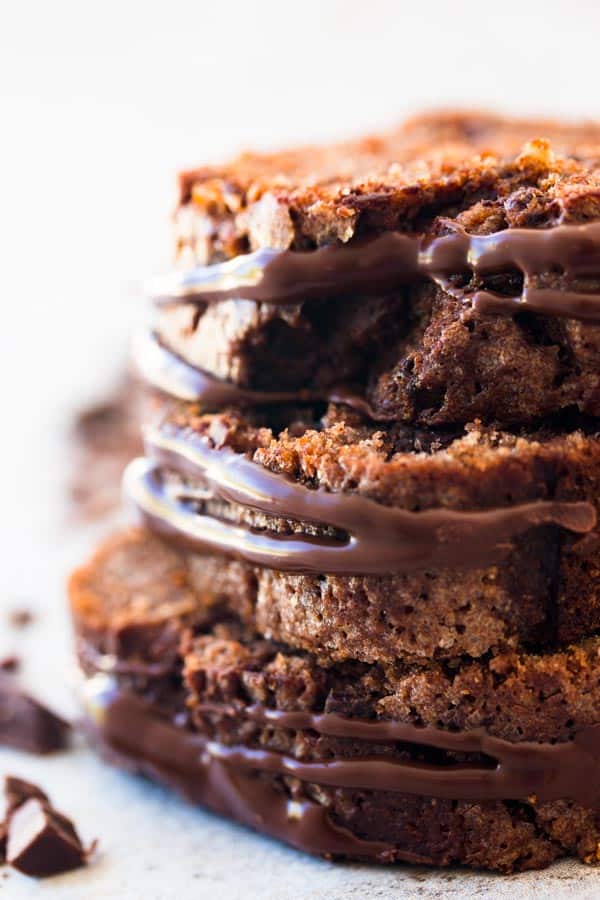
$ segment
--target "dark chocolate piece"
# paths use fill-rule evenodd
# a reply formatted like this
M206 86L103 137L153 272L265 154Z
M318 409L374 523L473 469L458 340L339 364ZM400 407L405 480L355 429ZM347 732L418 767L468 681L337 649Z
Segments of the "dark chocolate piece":
M33 753L44 754L63 749L67 746L70 738L71 727L68 723L37 700L23 691L14 680L5 674L0 673L0 744Z
M79 868L85 864L87 855L71 823L37 797L31 797L9 816L6 855L6 862L26 875L38 878L42 878Z
M13 813L30 798L38 798L43 803L49 803L49 798L38 786L14 776L6 776L5 781L4 788L6 803L5 816L4 820L0 823L0 863L4 863L6 856L6 846L8 835L8 823Z
M37 878L41 878L78 868L85 864L96 843L88 851L84 848L72 821L53 807L48 796L39 786L14 776L7 776L5 780L6 812L4 821L0 826L0 858L23 873Z

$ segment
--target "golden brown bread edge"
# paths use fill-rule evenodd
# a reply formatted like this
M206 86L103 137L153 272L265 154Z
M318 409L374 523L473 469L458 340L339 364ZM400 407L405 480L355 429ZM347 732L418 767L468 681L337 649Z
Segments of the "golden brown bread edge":
M518 226L543 227L554 222L588 221L598 215L598 161L600 157L600 126L596 123L569 124L535 119L512 119L467 112L433 115L414 119L384 134L343 143L299 148L273 154L245 154L225 166L207 166L181 174L175 222L176 246L182 261L210 262L261 247L304 249L336 241L348 242L352 237L389 230L414 231L419 223L428 226L438 213L453 217L462 212L466 230L480 232Z

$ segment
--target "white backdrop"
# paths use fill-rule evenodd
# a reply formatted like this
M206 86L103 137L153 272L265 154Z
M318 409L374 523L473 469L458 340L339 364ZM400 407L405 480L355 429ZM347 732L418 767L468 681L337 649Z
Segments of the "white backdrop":
M24 596L40 606L45 630L30 638L29 677L39 676L38 690L68 704L61 578L77 548L63 537L58 524L65 463L61 428L74 404L101 391L121 364L126 332L140 305L128 288L136 279L164 267L169 260L168 219L176 170L248 145L258 147L343 135L382 126L424 106L479 105L510 112L600 117L598 45L600 6L592 0L499 3L381 0L306 0L300 3L269 2L152 2L52 0L6 0L0 6L0 251L2 303L0 374L3 419L0 452L3 515L0 521L0 606ZM86 778L104 779L100 822L84 821L87 834L98 832L109 849L102 875L64 887L64 896L135 897L142 894L117 887L128 870L122 855L111 851L111 785L123 785L86 758L79 769L58 761L51 770L67 802L84 814ZM146 831L138 836L138 852L163 838L173 858L160 868L147 900L170 896L179 876L179 896L209 896L186 891L188 859L172 867L188 851L177 840L177 823L185 816L186 829L200 828L198 816L172 812L170 837L151 830L149 807L142 807ZM270 856L261 842L243 844L247 867L255 859L281 860L279 899L290 857ZM37 762L10 755L0 764L45 777ZM320 871L303 896L318 896L319 877L331 896L338 875ZM372 891L387 890L399 882L387 875ZM60 648L49 656L46 635L53 632ZM361 879L353 881L356 890L374 897ZM223 893L213 886L211 897L233 896L232 886ZM232 846L221 836L221 851L226 857ZM246 876L260 883L257 865ZM437 880L428 895L439 896ZM463 893L455 881L450 895ZM307 870L294 862L299 878ZM135 807L129 830L136 830Z
M509 112L539 112L581 116L600 115L598 46L600 6L591 0L498 3L383 0L330 0L227 2L128 0L83 3L72 0L21 0L0 6L0 248L5 309L1 360L25 378L20 360L25 348L43 371L52 363L51 388L71 389L95 374L118 323L111 319L131 281L168 260L167 220L176 170L248 145L261 146L347 134L393 121L424 106L463 104L488 105Z

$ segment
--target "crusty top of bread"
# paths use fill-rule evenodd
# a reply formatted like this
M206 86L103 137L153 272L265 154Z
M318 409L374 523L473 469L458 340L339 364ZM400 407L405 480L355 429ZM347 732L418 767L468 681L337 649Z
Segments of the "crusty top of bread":
M439 214L458 219L469 231L484 233L514 226L542 227L562 222L587 221L600 216L600 123L573 124L533 119L515 119L474 112L442 112L416 117L387 133L336 144L309 146L269 154L246 153L224 166L208 166L181 173L177 218L179 250L190 246L189 216L202 217L203 227L190 229L214 240L209 248L201 247L198 260L224 257L262 246L303 249L337 240L346 242L355 235L393 229L428 230Z

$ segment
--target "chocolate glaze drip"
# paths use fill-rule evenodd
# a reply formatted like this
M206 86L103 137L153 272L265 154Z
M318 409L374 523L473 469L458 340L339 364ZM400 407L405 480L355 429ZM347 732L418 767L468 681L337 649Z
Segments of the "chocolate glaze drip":
M598 778L595 774L600 760L600 726L593 736L586 732L581 747L576 740L563 745L545 745L541 751L534 743L507 745L488 736L481 744L500 755L500 763L493 769L462 764L449 767L440 767L424 763L391 761L373 758L356 760L340 759L324 762L305 762L271 751L207 742L207 752L214 758L224 762L238 770L243 769L293 776L303 781L341 788L394 791L449 799L480 800L521 799L533 794L541 802L569 798L588 806L598 807L600 799ZM573 773L573 766L581 766L584 774L580 771Z
M379 574L441 567L477 567L494 563L510 552L513 538L534 527L552 524L581 534L591 531L596 522L596 511L589 502L538 501L481 511L467 511L438 508L417 512L384 506L358 494L311 489L281 474L274 473L227 447L215 448L190 430L149 430L146 435L146 451L149 458L135 460L125 472L125 488L151 529L192 549L220 551L256 564L285 571L312 573ZM255 530L199 513L186 501L185 487L179 497L170 496L160 475L163 467L201 482L203 498L214 497L283 519L327 525L346 535L339 538L294 533L288 534Z
M525 310L546 315L551 314L557 316L593 322L600 322L600 297L592 294L558 289L544 289L531 287L526 281L521 296L507 296L487 291L476 291L473 296L473 305L479 311L486 314L511 314Z
M394 741L457 751L485 753L498 760L493 769L477 762L435 766L415 760L390 760L373 757L306 763L273 751L220 744L169 721L162 713L103 675L99 686L93 685L97 675L87 683L88 711L100 740L126 765L167 783L189 799L266 832L308 852L329 855L339 854L384 860L393 851L394 858L425 861L398 853L393 845L363 841L331 821L325 808L305 799L290 799L255 776L257 772L294 776L304 782L353 789L381 790L460 800L524 800L542 802L559 799L571 800L589 808L600 809L600 724L581 729L572 740L557 744L528 742L514 743L490 736L480 728L458 733L393 721L365 721L344 718L338 715L286 712L252 705L244 712L255 721L293 729L311 728L319 733L370 741Z
M379 762L374 772L369 769L370 761L363 763L353 762L347 767L338 761L331 769L331 781L321 783L336 784L336 777L370 783L343 785L374 789L397 790L454 799L521 799L534 794L539 802L568 798L589 807L600 809L600 724L586 727L575 734L573 740L554 744L524 741L516 743L492 736L481 727L458 732L390 720L368 721L348 718L332 713L291 712L272 709L257 704L247 708L246 713L252 721L295 730L307 729L329 736L379 742L388 741L412 743L455 752L484 754L498 761L494 769L469 765L458 765L450 769L415 763ZM250 765L252 750L227 747L225 752L231 764ZM310 780L310 767L324 764L311 763L306 770L303 763L297 777ZM297 768L297 760L282 759L281 765L285 771ZM240 749L249 754L244 762L236 756ZM222 757L224 751L220 748L214 752Z
M147 292L159 302L172 302L183 298L206 303L239 298L283 306L295 305L312 298L331 298L364 292L373 293L428 278L445 285L449 277L470 272L478 276L519 268L525 278L524 292L519 298L509 298L483 291L472 294L472 302L484 311L509 313L526 309L545 314L600 321L600 295L575 291L532 288L532 278L560 269L568 281L580 276L600 275L600 222L581 225L560 225L547 229L508 229L488 235L471 235L450 221L451 233L435 238L391 232L343 245L332 245L305 252L265 249L223 263L174 274L150 283Z
M137 333L132 346L133 361L141 377L152 386L177 399L200 402L205 410L221 408L225 406L261 406L288 403L331 402L348 405L375 421L389 421L393 416L375 412L366 399L349 386L339 385L322 392L304 390L290 391L262 391L247 389L230 382L225 382L206 372L192 366L163 345L155 334L149 331Z
M397 851L388 843L363 840L333 822L324 807L307 799L292 799L251 774L241 771L233 771L227 763L212 756L207 752L205 739L171 723L133 694L116 693L103 708L99 717L97 706L89 730L93 739L100 741L109 756L125 768L149 776L171 788L187 799L287 843L302 851L321 856L344 856L384 861L393 849L395 859L418 863L432 862L428 858L404 851Z

